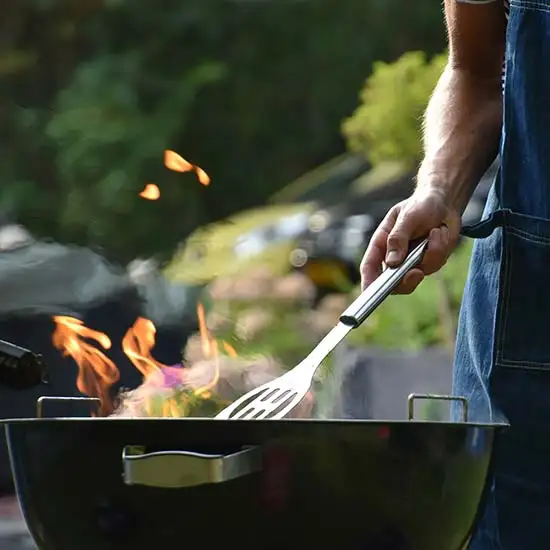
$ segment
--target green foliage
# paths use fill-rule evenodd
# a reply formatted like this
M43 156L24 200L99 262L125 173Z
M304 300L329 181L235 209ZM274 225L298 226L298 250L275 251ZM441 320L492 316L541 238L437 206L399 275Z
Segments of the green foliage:
M107 245L111 253L124 260L132 259L136 240L140 238L139 251L143 254L155 254L159 249L159 240L172 242L174 234L185 234L193 227L195 220L191 217L186 219L180 215L180 205L195 206L203 189L190 175L177 176L162 170L163 154L174 142L199 93L207 86L224 77L223 67L215 63L205 63L182 72L178 79L158 80L157 84L164 92L149 109L144 108L136 82L143 67L138 59L126 55L103 57L80 65L76 71L71 85L58 94L55 115L44 128L56 154L60 185L64 198L59 209L59 219L64 231L80 241L98 245ZM139 193L152 177L161 187L161 208L140 198Z
M432 346L445 346L448 342L448 335L444 333L438 301L442 298L442 286L435 275L426 279L413 294L406 296L391 296L374 312L366 323L352 332L347 339L356 345L415 351ZM249 302L223 302L218 299L213 307L224 311L228 319L237 320L240 314L251 308L268 312L272 317L268 327L242 343L234 331L234 326L230 325L216 336L231 342L239 353L269 355L279 358L283 364L289 367L296 364L307 355L324 334L338 319L338 314L320 332L312 331L308 315L325 316L326 312L318 308L311 312L309 304L265 298L259 301ZM456 325L471 254L472 242L466 241L456 250L440 273L445 284L446 293L445 298L450 300L452 322ZM430 410L424 414L436 415L437 411ZM353 300L351 294L347 300Z
M9 211L38 235L100 247L120 261L155 252L165 256L198 226L223 219L235 212L263 203L281 185L322 162L344 151L337 129L344 115L352 110L358 88L374 59L389 59L410 48L439 49L443 42L439 5L431 0L418 0L410 9L398 0L349 0L345 2L208 2L201 0L165 0L161 7L147 0L49 0L45 2L17 2L1 18L0 69L4 93L0 95L0 123L6 137L0 145L0 209ZM169 173L162 166L163 148L174 149L212 175L213 185L206 189L196 184L194 176ZM137 194L148 181L158 183L164 195L155 203L138 200Z
M222 310L230 321L224 329L216 331L216 337L231 343L240 357L266 356L276 358L284 368L290 368L298 364L311 350L316 341L311 337L311 333L304 325L304 315L311 311L311 306L308 302L301 303L291 300L283 301L270 297L262 299L250 301L231 300L227 301L216 300L212 311ZM270 320L268 325L260 330L248 335L243 339L238 333L239 316L249 311L258 311L258 308L268 313ZM242 278L247 278L245 273Z
M446 63L447 55L442 53L429 61L425 52L413 51L405 54L394 63L376 62L373 73L367 80L360 94L361 103L352 116L343 122L342 130L350 150L364 153L374 166L385 161L401 161L411 168L420 160L422 152L421 137L422 117L432 92Z

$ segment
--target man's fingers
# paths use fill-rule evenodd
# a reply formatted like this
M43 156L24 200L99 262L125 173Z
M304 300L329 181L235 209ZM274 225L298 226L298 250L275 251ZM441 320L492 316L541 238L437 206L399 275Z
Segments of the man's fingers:
M406 274L403 280L399 286L394 290L394 294L411 294L417 287L421 283L425 276L423 270L416 268L414 268Z
M423 271L425 275L430 275L441 269L446 262L450 253L450 243L449 230L445 225L439 228L435 228L430 231L428 239L429 239L428 247L425 253L419 268Z
M406 214L402 212L398 217L391 231L389 232L387 240L387 251L385 259L386 264L391 267L396 267L404 261L408 253L411 240L424 236L419 233L424 225L422 218L417 211L409 210Z
M394 228L394 230L388 235L387 242L387 251L385 259L386 263L391 267L394 267L400 264L405 258L407 254L409 246L410 237L401 225Z
M383 262L390 267L396 267L404 261L408 254L411 241L425 236L431 226L441 223L439 215L432 215L424 209L414 207L404 208L401 203L391 210L375 232L370 242L361 264L362 288L368 287L382 272ZM443 267L456 243L458 232L458 228L442 225L430 230L428 236L429 244L420 265L407 276L395 292L401 294L408 294L416 288L424 276L432 274ZM454 220L449 220L450 225L454 225Z
M371 238L368 246L361 263L362 290L366 288L381 274L387 251L387 242L388 236L393 228L398 215L399 209L396 207L390 210Z
M377 232L373 236L370 241L360 266L361 274L361 282L362 290L364 290L382 273L382 267L385 255L386 243L386 235Z
M422 261L418 267L413 269L406 275L401 283L394 291L395 294L411 294L426 276L435 273L444 266L451 252L454 243L447 225L443 225L439 228L432 229L429 234L429 244Z

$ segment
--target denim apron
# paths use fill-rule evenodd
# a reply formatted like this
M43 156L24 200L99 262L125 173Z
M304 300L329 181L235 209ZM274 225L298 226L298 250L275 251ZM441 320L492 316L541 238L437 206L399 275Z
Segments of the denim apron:
M507 419L512 426L502 436L495 449L493 474L469 548L473 550L550 550L550 0L511 0L507 39L503 129L501 144L501 167L488 201L483 221L475 226L463 229L465 234L476 239L460 315L452 393L467 397L470 402L471 420L481 422Z

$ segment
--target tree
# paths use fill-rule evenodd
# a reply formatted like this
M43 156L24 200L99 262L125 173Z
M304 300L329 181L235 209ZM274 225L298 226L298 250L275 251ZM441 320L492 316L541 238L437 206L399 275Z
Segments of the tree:
M375 62L373 73L367 80L360 94L361 103L352 115L343 122L342 131L347 141L348 149L365 154L373 166L385 161L399 161L411 168L421 159L422 151L422 117L432 92L446 63L447 55L442 53L429 60L427 55L421 51L414 51L403 54L395 63Z
M135 257L154 254L163 259L198 226L223 219L237 211L261 204L290 180L346 149L338 130L342 119L356 104L356 92L375 59L391 59L406 49L440 50L441 44L440 6L432 0L417 0L410 9L399 0L346 1L208 2L201 0L164 0L161 7L148 0L30 0L26 2L0 2L0 74L4 86L0 98L0 124L7 139L0 140L0 209L6 210L37 235L101 248L112 258L125 262ZM173 149L208 172L213 182L207 189L197 184L193 176L165 171L162 161L164 148ZM138 192L150 181L161 187L161 199L154 202L140 200Z

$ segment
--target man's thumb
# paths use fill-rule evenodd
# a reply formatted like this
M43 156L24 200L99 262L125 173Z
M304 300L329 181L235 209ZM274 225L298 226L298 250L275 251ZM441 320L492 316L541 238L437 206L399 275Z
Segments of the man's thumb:
M408 251L409 243L411 239L409 233L404 226L404 224L398 222L394 227L388 236L387 241L387 251L385 261L386 264L392 267L399 265L406 257Z

